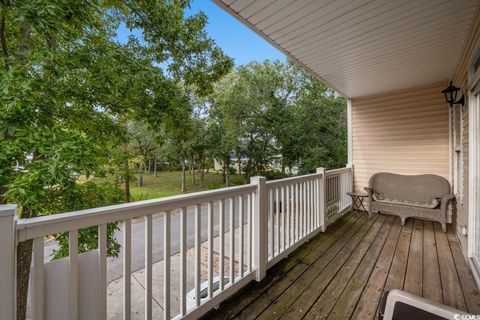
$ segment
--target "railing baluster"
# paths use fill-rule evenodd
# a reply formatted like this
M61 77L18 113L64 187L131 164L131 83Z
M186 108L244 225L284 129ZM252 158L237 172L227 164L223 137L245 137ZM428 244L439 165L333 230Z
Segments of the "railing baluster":
M213 202L209 200L208 205L207 227L208 239L208 296L210 299L213 295L213 245L214 247L213 240Z
M290 213L291 217L291 226L290 224L291 230L290 234L291 238L290 241L290 245L293 245L295 242L295 202L296 204L295 197L295 186L294 184L290 186L290 196L292 200L291 203L291 209Z
M128 220L124 220L123 236L124 240L123 247L123 274L124 278L123 291L123 320L131 320L131 219L126 219Z
M235 281L235 272L234 268L235 258L235 207L235 199L234 197L230 197L230 204L229 202L230 210L230 264L229 266L230 268L229 276L230 280L230 284L233 284Z
M239 270L239 274L240 278L243 278L244 273L243 269L244 263L244 202L243 204L244 199L243 195L240 195L239 198Z
M78 230L70 230L69 233L69 275L68 279L69 283L68 288L68 320L74 320L78 318Z
M309 234L312 230L312 204L310 200L311 200L311 187L310 180L307 180L306 182L307 190L306 197L307 197L306 201L308 209L307 212L308 212L307 219L307 234Z
M187 269L187 249L188 251L186 237L187 227L186 229L187 223L187 208L182 206L181 210L180 225L180 252L181 258L180 273L181 277L180 282L180 313L183 317L186 313L186 297L187 291L186 293L187 285L186 275Z
M286 217L285 196L285 189L282 185L281 190L281 205L282 225L282 238L283 250L287 249L286 248Z
M249 274L252 270L252 239L253 235L252 230L252 222L253 196L250 192L247 197L247 202L248 232L247 242L248 248L248 272Z
M102 320L106 320L107 316L107 224L103 224L98 226L98 252L99 280L99 286L98 284L99 291L98 295L99 303L99 314L98 319Z
M225 271L224 267L225 255L225 241L224 237L225 233L225 202L222 198L219 202L219 250L219 270L220 280L219 278L220 284L219 282L220 288L220 292L224 290L224 285Z
M195 207L195 292L196 306L199 307L201 303L200 293L201 289L200 287L201 283L201 228L201 204L196 204Z
M299 195L299 183L295 184L295 204L296 208L295 213L295 230L296 228L295 237L295 242L297 242L300 238L300 225L299 221L300 217L299 210L300 212Z
M305 235L308 235L310 231L310 204L309 197L310 191L309 180L305 181L305 196L306 214L306 220L305 231Z
M164 258L164 302L164 320L170 320L170 293L171 285L170 276L171 272L170 253L171 249L170 240L171 226L170 222L171 218L171 212L167 210L164 214Z
M316 229L315 222L316 221L315 216L315 200L314 196L315 192L314 184L314 180L313 179L309 181L310 185L310 198L311 206L310 204L311 211L311 215L310 213L311 219L311 228L310 226L311 231L314 231Z
M290 218L290 208L291 204L290 197L290 185L287 185L286 188L286 215L287 225L286 229L287 235L287 247L290 247L291 243L291 232L290 227L291 223Z
M302 182L302 187L301 192L302 198L301 196L302 202L301 200L302 208L302 238L305 237L306 233L307 219L306 219L307 214L306 195L306 187L305 182Z
M275 217L276 235L276 239L277 255L280 254L280 244L281 246L280 237L280 203L279 192L279 188L275 188Z
M306 212L305 193L305 184L303 181L301 184L300 197L302 210L301 211L302 214L301 219L301 235L302 239L305 235L306 219Z
M311 200L312 191L311 184L311 180L308 180L307 183L307 187L308 191L307 194L308 212L308 235L313 229L313 217L312 212L313 214L312 206L313 204Z
M315 196L314 198L315 192L315 179L311 179L313 180L310 180L311 194L310 192L311 210L311 216L312 222L311 229L313 232L316 228L316 216Z
M319 192L318 187L319 178L317 176L314 181L314 197L313 195L315 206L315 228L317 229L319 226L319 201L318 196Z
M269 204L268 209L270 221L270 232L269 236L270 244L270 252L272 259L275 255L274 248L274 242L275 244L274 237L274 215L273 196L273 189L268 189L269 195Z
M34 264L33 269L33 287L32 308L32 312L33 320L42 320L43 318L44 294L43 289L44 291L44 237L34 238L34 251L33 260Z
M145 319L148 320L152 319L152 215L150 214L145 216Z

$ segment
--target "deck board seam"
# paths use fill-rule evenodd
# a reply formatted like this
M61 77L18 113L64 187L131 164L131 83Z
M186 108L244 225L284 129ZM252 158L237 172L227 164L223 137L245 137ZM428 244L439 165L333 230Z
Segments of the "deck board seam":
M386 236L385 235L385 240L381 246L375 259L375 264L374 262L373 267L369 274L368 278L369 278L374 269L374 268L383 249L386 243L386 240L390 234L393 224L395 220L394 219L390 219L386 218L381 227L378 231L375 237L370 244L364 255L361 260L356 267L355 270L340 293L338 297L339 299L343 294L348 285L354 276L359 267L364 260L372 245L379 236L381 230L388 222L388 227L387 225L388 230ZM328 319L331 313L334 309L338 302L338 299L337 299L334 304L330 311L328 313L326 318ZM355 308L360 299L361 295L361 292L355 304ZM366 281L362 289L362 294L366 286L367 282ZM388 219L389 221L386 220Z
M391 259L387 274L386 275L382 288L382 295L380 296L380 300L385 291L385 287L387 283L388 279L388 276L390 273L393 262L395 258L395 252L397 251L398 245L402 232L400 229L400 233L399 231L398 236L395 243L395 247L393 252L392 259ZM378 304L375 311L375 315L377 315L379 310L379 306ZM399 219L394 219L397 220Z
M442 303L445 304L445 297L444 286L442 280L442 272L440 264L440 260L438 248L437 239L437 235L435 231L435 225L433 222L433 233L435 241L435 249L437 253L437 264L439 272L440 282L440 289L442 293Z
M335 279L338 274L344 267L350 258L355 252L358 247L362 242L365 237L372 231L373 223L372 225L362 239L358 242L356 247L355 248L335 274L330 280L315 301L308 309L303 316L302 319L304 319L316 303L322 296L325 291L329 286ZM352 273L352 277L355 272L358 268L358 267L370 248L372 244L380 232L380 231L383 227L387 219L385 219L372 240L369 244L362 258L355 268L354 272ZM347 285L345 285L339 296L342 294L346 286ZM333 306L332 308L329 313L333 310ZM327 317L328 319L328 314Z
M411 245L413 234L413 218L412 221L412 225L409 240L407 254L406 262L406 266L404 271L402 287L402 291L403 289L404 291L406 278L407 276L408 264L410 257L410 253Z
M377 220L378 220L379 216L376 216L374 221L372 223L368 228L364 235L359 239L351 253L348 255L342 265L335 273L323 289L319 296L320 297L328 286L345 264L358 246L366 236L367 236ZM340 251L344 249L349 243L348 241L335 255L325 266L315 278L309 283L308 287L310 287L313 282L318 279L318 278L328 265L329 266L333 259L336 258ZM292 306L299 298L298 296L283 313L279 316L279 320L289 311ZM359 232L361 232L361 227L352 236L349 241ZM312 304L305 313L302 318L305 316L314 304ZM370 221L368 220L365 222L367 223ZM312 264L308 267L311 268ZM385 222L382 222L382 226L383 224ZM316 302L319 299L317 298Z
M268 306L262 310L262 311L256 318L260 317L273 303L287 291L288 291L293 284L306 272L322 257L320 255L315 261L311 262L305 270L295 278L295 280L277 296L274 300L270 302ZM345 243L338 251L328 262L322 270L327 266L337 255L351 240L361 229L369 220L367 218L358 228L355 232L352 233ZM283 316L288 309L288 307L280 316L279 314L279 318ZM321 255L323 256L331 247L331 246ZM292 304L296 302L298 298L298 297L292 303ZM334 243L332 243L333 247ZM314 278L316 279L318 276Z
M366 288L368 284L368 281L374 271L378 261L390 235L392 231L394 223L395 223L395 219L391 219L390 225L389 228L388 233L384 242L381 247L373 265L373 266L368 275L356 302L352 309L352 311L350 315L350 319L352 317L357 307L362 295ZM331 315L330 314L334 309L337 304L338 300L332 309L329 313L327 317ZM341 297L342 296L345 289L348 285L348 282L347 285L342 292L339 297ZM351 278L350 277L349 282L353 279Z
M346 219L337 221L338 228L333 233L337 232L343 228L341 222L345 223L346 222L351 221L353 226L357 224L362 219L363 215L358 213L357 214L353 213L348 217L345 215L341 218L346 217ZM236 312L225 318L225 320L229 320L234 319L244 312L248 307L256 301L256 299L253 299L241 309ZM277 283L283 278L279 277L271 281L265 287L261 289L257 296L257 298L264 294ZM309 255L311 251L310 250L297 259L293 265L287 270L283 272L284 275L287 274L300 263L302 259ZM327 248L315 261L319 259L327 252L329 248ZM278 271L281 266L279 263L272 271ZM315 249L323 244L320 242L312 248ZM315 237L322 238L323 234L319 234L319 235ZM271 305L271 302L262 312ZM315 241L319 241L321 239L315 239L314 237ZM361 225L367 221L366 219ZM343 235L338 235L339 238ZM279 296L285 292L283 291ZM312 244L313 240L309 243ZM298 251L301 247L297 249ZM294 254L290 255L293 256Z
M449 240L447 235L446 234L446 238L448 245L450 254L454 263L453 263L455 270L455 274L456 274L461 291L465 307L466 307L467 312L469 312L467 303L467 299L466 299L464 290L462 284L462 283L460 280L460 275L458 271L457 265L455 262L455 258L452 250L450 241ZM448 230L447 228L447 232L448 234Z

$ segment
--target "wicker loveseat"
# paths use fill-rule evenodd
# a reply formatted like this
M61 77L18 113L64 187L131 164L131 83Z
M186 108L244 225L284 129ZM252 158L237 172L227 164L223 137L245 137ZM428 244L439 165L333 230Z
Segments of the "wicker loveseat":
M443 231L446 232L447 214L448 202L454 198L452 194L449 182L443 177L429 174L425 175L402 175L384 172L380 172L371 176L369 180L369 187L365 188L369 197L369 216L376 212L380 212L399 216L403 226L407 217L414 217L436 221L441 223Z

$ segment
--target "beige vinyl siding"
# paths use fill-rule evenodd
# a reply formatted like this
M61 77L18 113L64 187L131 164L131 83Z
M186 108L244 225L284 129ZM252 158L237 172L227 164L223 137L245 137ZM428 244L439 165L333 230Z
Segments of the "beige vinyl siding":
M368 180L371 175L377 172L384 171L405 174L423 174L428 173L437 174L449 179L449 108L440 92L446 85L446 81L435 84L360 98L352 99L352 161L354 165L354 186L358 192L368 185Z
M467 95L468 89L468 69L471 58L474 53L473 51L480 37L480 7L478 7L466 38L461 57L457 65L453 78L454 84L462 89ZM468 226L469 178L469 120L468 116L469 114L468 99L467 102L463 109L463 138L462 142L463 158L463 203L457 204L456 223L459 226ZM457 234L461 244L463 252L466 256L467 248L467 237L461 234L457 228Z

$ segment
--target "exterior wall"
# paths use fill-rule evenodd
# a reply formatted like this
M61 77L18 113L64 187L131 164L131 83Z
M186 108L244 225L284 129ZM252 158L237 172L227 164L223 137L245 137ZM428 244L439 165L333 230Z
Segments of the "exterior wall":
M446 82L434 84L372 96L352 99L352 160L354 167L354 187L358 192L368 185L369 176L377 172L384 171L402 174L436 174L449 179L449 108L440 92L446 87Z
M480 36L480 7L478 7L465 41L464 48L452 79L453 83L464 91L466 96L469 89L468 84L468 74L469 64ZM469 181L469 117L468 119L469 112L468 99L467 102L463 108L463 138L462 142L463 160L463 201L457 204L457 216L456 220L459 227L464 226L468 226ZM467 237L461 234L457 227L457 234L461 244L465 256L467 252Z

